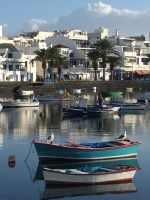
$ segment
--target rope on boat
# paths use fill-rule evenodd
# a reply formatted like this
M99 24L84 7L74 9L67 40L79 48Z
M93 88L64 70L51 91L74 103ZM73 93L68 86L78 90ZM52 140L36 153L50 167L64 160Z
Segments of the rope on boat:
M27 156L25 160L23 161L26 162L30 154L31 150L31 149L33 142L31 142L30 148Z

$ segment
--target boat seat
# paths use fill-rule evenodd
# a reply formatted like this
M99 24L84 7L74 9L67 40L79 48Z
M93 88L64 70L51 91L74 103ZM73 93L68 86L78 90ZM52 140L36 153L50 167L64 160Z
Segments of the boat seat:
M101 145L103 144L98 143L94 143L94 145L93 143L91 147L94 148L100 148L105 147Z
M115 169L105 168L101 168L101 170L102 170L110 172L117 171Z
M109 143L107 143L106 147L110 147L117 146L117 144Z

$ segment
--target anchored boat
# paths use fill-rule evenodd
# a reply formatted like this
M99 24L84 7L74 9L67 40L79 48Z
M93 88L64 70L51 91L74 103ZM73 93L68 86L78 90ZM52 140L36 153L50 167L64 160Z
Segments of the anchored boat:
M113 141L100 142L88 143L82 143L78 144L70 142L68 142L65 144L51 144L45 141L33 141L37 154L40 160L47 160L51 158L57 159L70 160L74 160L78 161L85 160L94 160L122 158L136 156L140 143L139 141L135 141L135 142L128 140L127 141L123 140L121 141L115 140Z

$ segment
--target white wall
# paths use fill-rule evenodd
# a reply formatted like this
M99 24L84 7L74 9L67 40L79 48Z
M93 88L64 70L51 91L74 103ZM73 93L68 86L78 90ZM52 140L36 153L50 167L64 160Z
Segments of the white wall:
M0 25L0 37L4 36L3 35L2 30L2 25Z

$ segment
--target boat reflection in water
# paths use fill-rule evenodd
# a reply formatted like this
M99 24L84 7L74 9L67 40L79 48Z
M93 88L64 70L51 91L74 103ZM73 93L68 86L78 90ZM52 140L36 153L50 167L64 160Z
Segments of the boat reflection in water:
M135 186L133 182L131 180L130 182L126 182L109 184L105 184L82 186L72 186L66 185L68 186L58 185L46 185L45 189L42 195L42 200L52 199L59 198L69 197L76 196L97 195L104 194L113 193L117 194L135 192L137 191Z
M125 165L133 167L139 168L138 160L137 157L134 157L130 158L105 160L94 161L72 162L61 162L52 160L52 159L47 162L39 162L39 164L37 168L36 172L34 176L34 181L39 180L44 180L43 174L43 170L44 168L57 169L77 169L77 170L85 168L91 168L93 170L97 168L106 166L115 165Z

